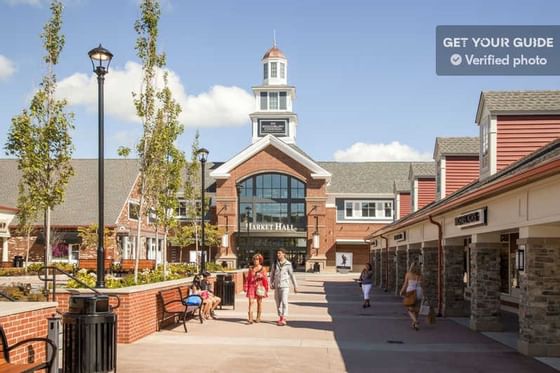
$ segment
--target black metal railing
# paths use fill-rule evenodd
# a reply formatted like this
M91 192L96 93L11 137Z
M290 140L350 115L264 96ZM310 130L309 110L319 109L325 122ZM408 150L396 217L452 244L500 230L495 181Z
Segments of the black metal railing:
M82 286L98 295L104 294L93 287L91 287L81 280L72 274L61 269L57 267L51 266L44 266L38 270L38 275L39 279L45 283L45 295L47 298L47 302L49 299L49 292L47 288L47 283L50 282L52 283L52 302L56 301L56 295L57 283L56 276L57 272L64 275L80 284ZM112 309L117 309L120 305L120 299L117 295L111 294L105 294L106 295L111 298L115 298L117 302L116 306L111 306Z

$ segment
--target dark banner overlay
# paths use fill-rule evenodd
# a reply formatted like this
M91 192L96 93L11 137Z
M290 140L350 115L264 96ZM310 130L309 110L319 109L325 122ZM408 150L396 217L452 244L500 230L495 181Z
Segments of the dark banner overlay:
M560 75L560 26L436 26L436 71L438 75Z

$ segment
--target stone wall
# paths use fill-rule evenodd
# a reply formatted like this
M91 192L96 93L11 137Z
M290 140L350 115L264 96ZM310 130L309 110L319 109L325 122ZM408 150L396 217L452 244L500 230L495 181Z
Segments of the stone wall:
M438 278L437 270L438 260L437 247L423 247L421 251L422 253L422 273L423 279L422 284L424 296L428 298L432 306L437 307L437 276Z
M464 281L463 282L464 268L464 246L454 246L446 245L443 248L443 313L445 317L465 316Z
M520 277L521 296L519 314L520 329L519 344L519 351L525 354L533 356L560 356L560 238L526 238L517 240L519 245L525 245L525 268Z
M388 283L387 288L389 292L395 292L396 284L396 248L389 248L388 269Z
M381 285L381 250L379 249L375 249L373 254L374 260L373 259L374 280L374 285L380 287Z
M396 266L396 279L395 294L398 295L403 284L405 275L407 270L407 252L405 246L397 247L396 259L397 257Z
M471 329L479 331L498 331L502 330L500 315L500 249L503 244L497 243L471 243L471 272L472 276L471 281L471 310L470 325Z

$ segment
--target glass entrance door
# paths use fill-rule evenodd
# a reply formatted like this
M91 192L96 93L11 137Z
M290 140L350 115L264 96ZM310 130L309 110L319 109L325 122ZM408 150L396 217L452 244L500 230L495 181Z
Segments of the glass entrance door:
M305 259L307 251L306 242L305 238L268 237L240 237L240 245L238 255L238 264L240 268L247 268L251 263L251 259L254 254L259 253L264 256L264 266L272 266L276 258L276 252L280 247L286 250L288 259L293 265L295 270L305 270Z

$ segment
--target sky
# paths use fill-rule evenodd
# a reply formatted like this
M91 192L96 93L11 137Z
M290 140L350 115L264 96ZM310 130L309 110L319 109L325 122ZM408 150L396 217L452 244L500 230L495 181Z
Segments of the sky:
M286 0L275 2L256 0L162 0L159 47L166 54L171 86L183 110L180 120L185 124L185 132L178 141L179 147L188 152L196 129L200 131L200 144L210 150L209 161L226 161L251 143L249 113L256 110L251 87L262 83L261 56L272 46L274 30L278 46L289 59L288 80L298 91L293 110L298 114L297 144L317 161L431 160L436 136L478 136L478 128L474 120L480 92L484 90L558 89L560 77L437 76L435 70L435 31L437 25L552 25L558 22L560 3L556 0L478 0L460 1L438 0ZM97 158L97 86L87 52L101 43L115 55L105 84L105 157L115 159L118 146L135 146L141 133L141 125L134 113L131 92L140 90L140 65L134 49L136 35L132 26L139 15L138 0L66 0L63 18L66 43L56 70L59 96L69 99L69 109L75 113L75 129L72 133L76 158ZM5 144L12 117L26 107L45 71L40 33L50 14L47 0L0 0L0 144Z

